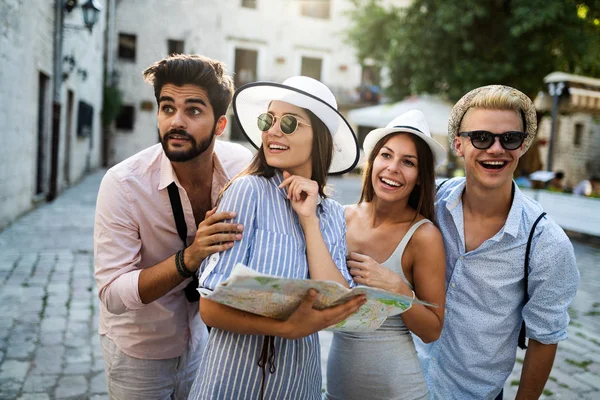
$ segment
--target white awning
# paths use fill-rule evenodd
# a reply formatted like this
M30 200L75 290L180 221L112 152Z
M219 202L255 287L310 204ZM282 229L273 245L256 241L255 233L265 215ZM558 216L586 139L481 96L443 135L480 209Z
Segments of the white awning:
M600 88L600 79L585 76L570 74L562 72L554 72L547 75L544 79L544 83L555 83L559 82L574 83L587 86L598 87Z
M348 118L354 125L377 128L384 127L394 118L410 110L416 109L423 112L432 134L437 135L447 135L448 120L453 105L451 103L429 95L424 95L420 96L413 96L396 103L379 105L356 109L352 110L348 112Z

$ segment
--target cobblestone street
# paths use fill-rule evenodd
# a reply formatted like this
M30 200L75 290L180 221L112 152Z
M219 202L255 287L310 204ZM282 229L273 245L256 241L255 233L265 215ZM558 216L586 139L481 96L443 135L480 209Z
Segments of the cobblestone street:
M42 205L17 221L0 233L0 399L107 399L102 358L97 331L98 309L97 291L93 275L93 221L97 189L104 172L99 170L64 192L52 203ZM573 242L581 275L581 284L576 298L571 307L571 324L568 331L569 339L559 345L557 358L543 397L561 399L600 399L600 284L600 247L582 242ZM335 189L333 196L342 203L354 202L358 197L360 182L355 176L330 180ZM505 387L505 399L515 398L524 352L519 352L517 364ZM326 359L331 333L321 333L323 363Z

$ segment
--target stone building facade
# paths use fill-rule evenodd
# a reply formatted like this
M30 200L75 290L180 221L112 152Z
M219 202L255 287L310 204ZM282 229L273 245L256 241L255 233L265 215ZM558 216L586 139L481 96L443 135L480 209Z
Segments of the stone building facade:
M40 202L53 198L92 169L102 166L110 166L157 142L155 101L152 88L143 82L141 72L152 63L172 52L199 53L224 61L235 76L236 87L255 80L281 81L293 75L309 75L321 80L333 90L343 111L358 106L360 99L358 88L373 71L365 71L356 61L353 49L343 42L343 31L349 26L346 12L352 5L351 0L328 0L309 2L290 0L136 0L96 0L104 8L91 32L74 28L82 25L81 5L88 0L0 0L0 59L4 62L0 74L0 91L3 95L0 108L1 134L5 144L0 149L0 159L4 168L0 168L0 230ZM122 95L122 108L117 120L105 130L102 126L103 88L105 83L116 84ZM245 142L240 130L230 129L234 125L230 114L230 123L224 138ZM57 4L75 3L73 11L57 14ZM58 124L53 117L54 110L58 110ZM60 41L62 49L58 58L57 45Z
M130 0L117 2L115 38L108 43L116 57L114 67L123 96L122 112L109 135L109 165L116 163L157 142L156 116L157 108L152 88L143 81L141 73L149 65L172 52L199 53L225 62L229 71L235 74L236 88L251 81L264 80L280 82L291 76L303 74L320 79L333 90L341 107L347 108L356 101L357 89L361 84L364 69L357 63L353 48L343 42L343 30L348 27L348 17L344 12L353 6L349 0L341 0L302 2L293 0L218 0L197 2L189 0ZM236 128L231 114L224 138L245 143L243 136Z
M0 0L0 59L4 60L0 75L0 91L3 95L0 109L1 137L6 139L0 150L0 159L4 168L0 168L0 230L38 203L54 197L89 171L102 165L110 166L157 142L156 123L156 104L151 87L143 82L140 72L153 62L172 52L199 53L224 61L235 76L236 87L255 80L281 81L290 76L304 74L320 79L333 90L343 110L356 107L360 99L357 89L368 75L356 61L353 49L343 42L343 32L349 22L345 13L353 4L348 0L327 0L312 2L288 0L215 0L198 2L190 0L99 0L104 9L91 32L74 28L82 25L81 5L88 0L69 1L77 6L70 12L57 13L57 1L64 5L66 0ZM104 83L115 83L122 94L122 109L115 123L103 130L101 120ZM232 128L231 121L224 138L245 142L240 131ZM63 44L58 58L57 43ZM57 109L58 123L52 118Z
M546 83L563 84L559 100L556 128L552 150L552 164L551 168L554 172L563 171L565 175L565 183L569 188L574 186L580 181L595 176L600 176L600 79L555 72L545 78ZM540 156L544 169L547 169L552 120L551 112L553 99L549 92L541 92L535 100L537 111L543 115L538 128L537 140L540 144Z
M562 114L559 120L557 132L555 138L555 146L553 166L554 171L563 171L565 175L565 182L568 187L573 187L580 181L595 176L600 176L600 114L593 115L585 112L575 112L568 114ZM538 135L540 139L549 140L550 132L551 118L547 116L541 120ZM543 160L547 160L548 146L543 146L540 153Z
M100 165L101 124L100 117L102 98L105 13L102 13L92 32L71 27L83 25L81 7L76 7L69 13L64 13L64 29L62 33L62 61L56 64L55 47L59 33L54 0L0 0L0 59L2 63L0 70L0 134L3 144L0 148L0 231L20 215L31 209L36 203L56 194L81 178L87 171ZM59 110L59 125L53 124L53 112Z

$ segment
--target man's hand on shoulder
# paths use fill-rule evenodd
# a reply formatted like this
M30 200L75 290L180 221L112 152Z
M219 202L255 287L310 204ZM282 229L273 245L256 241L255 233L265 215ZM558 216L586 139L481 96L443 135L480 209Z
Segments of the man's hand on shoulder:
M203 260L212 254L223 251L233 247L234 241L242 239L243 225L235 223L227 223L222 221L233 219L236 215L235 212L216 212L216 207L206 213L204 221L200 223L193 243L186 249L185 254L186 259L185 264L190 271L196 271L200 266Z

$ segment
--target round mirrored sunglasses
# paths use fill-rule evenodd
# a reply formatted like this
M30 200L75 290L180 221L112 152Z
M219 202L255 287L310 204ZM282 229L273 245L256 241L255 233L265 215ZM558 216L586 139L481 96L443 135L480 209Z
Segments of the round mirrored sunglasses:
M258 116L257 121L257 125L260 131L264 132L268 131L279 119L279 128L281 132L287 135L293 134L297 129L299 124L305 125L310 127L310 125L302 121L298 120L296 116L289 114L285 114L280 117L276 117L270 113L263 113Z
M527 135L527 133L516 131L511 131L500 134L494 134L488 131L482 130L477 130L479 131L460 132L458 136L465 137L469 137L473 146L477 149L482 150L489 149L495 141L495 138L498 137L501 145L505 150L516 150L522 145Z

